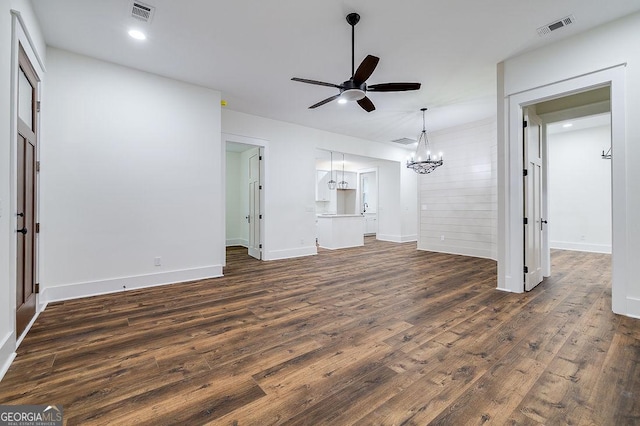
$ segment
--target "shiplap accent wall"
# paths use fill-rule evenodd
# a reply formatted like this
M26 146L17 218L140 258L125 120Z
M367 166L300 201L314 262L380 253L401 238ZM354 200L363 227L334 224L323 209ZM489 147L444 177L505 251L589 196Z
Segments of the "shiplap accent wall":
M418 249L496 259L497 255L497 150L496 122L494 118L427 134L435 152L443 152L445 164L430 174L419 176L419 234Z

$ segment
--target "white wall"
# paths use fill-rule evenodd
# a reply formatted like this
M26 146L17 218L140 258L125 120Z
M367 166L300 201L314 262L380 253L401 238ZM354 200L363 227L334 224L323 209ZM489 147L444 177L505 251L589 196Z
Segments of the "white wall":
M247 245L247 241L243 241L242 234L242 225L241 221L242 213L242 193L241 178L242 174L241 165L241 154L238 152L226 151L226 158L226 246L239 245Z
M418 177L414 171L407 168L404 162L400 163L401 201L401 213L402 217L401 234L404 241L418 241L419 218L418 211Z
M548 144L548 176L549 236L551 248L611 253L611 161L601 159L601 153L610 147L610 126L599 126L586 129L549 134L547 138Z
M39 25L32 10L30 2L21 0L0 0L0 100L0 172L0 379L2 378L15 354L17 336L15 334L16 285L15 281L16 257L15 219L16 203L16 174L15 123L11 113L16 102L12 90L13 81L12 68L17 67L17 50L14 50L19 40L25 47L37 70L39 67L34 54L39 54L44 63L45 57L45 44L40 31ZM12 9L19 13L33 42L32 49L16 17L11 14ZM15 38L11 28L16 28Z
M0 105L0 272L0 314L0 379L7 368L15 348L15 318L15 292L10 273L11 267L15 268L10 260L12 232L10 214L11 182L12 172L11 149L12 144L11 135L11 118L10 109L11 103L6 100L11 99L11 24L12 17L9 13L11 1L6 0L0 0L0 99L4 100Z
M496 122L492 119L473 123L429 134L429 140L434 150L443 152L444 164L431 173L420 177L419 182L420 227L419 249L496 259L497 192L495 171L496 147Z
M416 235L415 224L412 228L408 222L403 230L403 209L415 209L415 193L407 194L399 188L402 163L409 152L401 148L260 117L224 109L222 113L222 131L226 133L252 138L269 140L269 151L266 157L265 195L267 199L265 217L266 224L263 259L267 260L316 254L315 238L316 220L315 216L316 206L315 200L316 170L315 158L317 148L350 154L394 161L393 179L399 184L393 189L398 194L396 200L386 203L386 212L390 223L388 228L379 228L380 232L401 240L407 235ZM407 180L416 178L409 175ZM381 195L380 204L384 203ZM381 183L383 177L379 175Z
M49 47L47 85L43 102L42 126L41 215L43 219L41 235L41 285L45 301L56 300L146 286L217 276L222 273L224 238L221 183L220 100L219 92L115 65ZM154 266L155 257L161 257L162 266Z
M518 128L510 125L510 120L515 123L518 117L512 117L509 108L504 108L511 98L517 103L531 92L548 96L551 90L573 89L573 81L582 82L600 80L600 75L612 79L612 125L614 156L612 163L613 233L613 279L612 290L613 310L618 313L640 317L640 284L632 267L640 256L640 227L633 225L633 219L640 217L640 168L633 166L640 157L640 96L640 52L637 41L640 37L640 12L597 28L508 60L498 66L498 110L505 113L499 115L499 154L500 174L499 191L500 195L499 206L501 218L498 272L499 276L499 288L517 292L516 283L518 279L517 257L511 257L509 253L519 250L514 244L516 214L509 212L516 207L509 200L518 200L522 191L518 189L516 164L517 160L511 153L517 151Z
M401 164L395 162L381 161L374 163L377 168L378 189L377 212L377 221L378 227L376 239L394 242L402 242L415 240L415 233L402 235L402 213L404 209L403 203L401 198L403 194L401 187ZM412 197L415 199L415 192Z

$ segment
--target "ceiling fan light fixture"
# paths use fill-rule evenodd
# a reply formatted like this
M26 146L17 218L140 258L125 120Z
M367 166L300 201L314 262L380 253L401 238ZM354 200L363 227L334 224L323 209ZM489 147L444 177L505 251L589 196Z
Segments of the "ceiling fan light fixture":
M137 40L144 40L147 38L145 34L142 31L134 29L132 29L128 31L128 35L133 38Z
M363 99L366 95L364 91L360 89L356 88L352 88L354 89L348 89L343 91L340 97L341 101L343 99L347 102L353 101L357 101Z
M372 55L367 55L357 68L355 68L355 25L360 21L360 16L356 13L351 13L347 15L347 21L351 27L351 77L341 84L336 84L315 80L293 77L293 81L322 86L336 88L340 90L340 92L310 106L309 109L314 109L335 100L342 104L348 102L356 101L361 108L367 112L371 112L376 109L374 104L366 95L367 91L378 92L392 92L418 90L420 89L420 83L384 83L367 86L366 82L376 68L380 59Z

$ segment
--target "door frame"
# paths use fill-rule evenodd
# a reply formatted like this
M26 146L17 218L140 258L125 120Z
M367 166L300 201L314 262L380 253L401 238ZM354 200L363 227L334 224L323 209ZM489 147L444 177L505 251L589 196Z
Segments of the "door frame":
M625 157L626 151L625 126L625 78L626 64L622 64L580 76L513 94L505 95L504 143L498 145L498 289L518 293L523 292L522 273L523 269L521 213L523 202L522 173L523 151L521 124L523 119L523 108L541 102L570 95L599 87L609 86L611 91L611 114L612 150L615 154L612 160L612 309L614 313L626 314L630 311L627 306L626 285L628 266L628 261L625 256L627 244L626 196L627 186Z
M255 138L223 132L221 134L221 145L222 159L221 176L222 188L220 202L223 207L220 235L226 236L226 148L227 142L231 142L254 146L260 150L263 156L260 173L261 173L261 183L263 190L261 200L263 218L261 219L260 234L260 239L262 246L262 260L268 260L268 234L267 229L270 212L268 177L269 163L270 156L269 151L269 141L264 139ZM222 252L226 253L226 238L222 238ZM222 267L226 266L226 255L223 258Z
M11 79L10 126L10 196L7 211L11 213L17 211L18 192L17 183L17 173L18 105L19 53L21 45L29 61L38 80L38 102L42 101L42 82L46 69L37 48L19 11L11 9L12 21ZM10 214L10 223L11 239L9 252L10 260L10 267L9 271L12 326L13 334L16 329L17 255L17 242L12 233L17 229L17 216ZM15 335L15 345L14 350L18 347L39 315L46 305L41 305L39 294L36 294L36 311L35 315L20 336ZM35 262L34 271L36 284L40 281L40 262L39 236L35 240ZM41 143L40 133L41 112L36 119L36 160L40 160L40 149ZM40 180L39 173L36 173L35 191L36 205L40 204L39 194ZM36 209L35 221L40 223L39 213Z

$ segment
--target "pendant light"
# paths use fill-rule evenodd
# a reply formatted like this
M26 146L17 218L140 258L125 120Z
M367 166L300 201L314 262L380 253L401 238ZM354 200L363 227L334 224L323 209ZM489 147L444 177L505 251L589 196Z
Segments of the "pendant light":
M342 180L337 184L338 188L344 190L344 189L348 189L348 182L345 181L344 176L344 169L345 157L343 153L342 156L343 157L342 164Z
M442 153L432 155L430 145L427 137L425 125L425 112L428 108L421 108L423 121L423 129L418 139L418 143L414 157L407 161L407 168L413 169L417 173L422 174L426 174L430 173L443 164Z
M331 190L335 190L337 185L336 181L333 178L333 167L332 152L330 152L331 163L330 180L328 183L328 188Z

